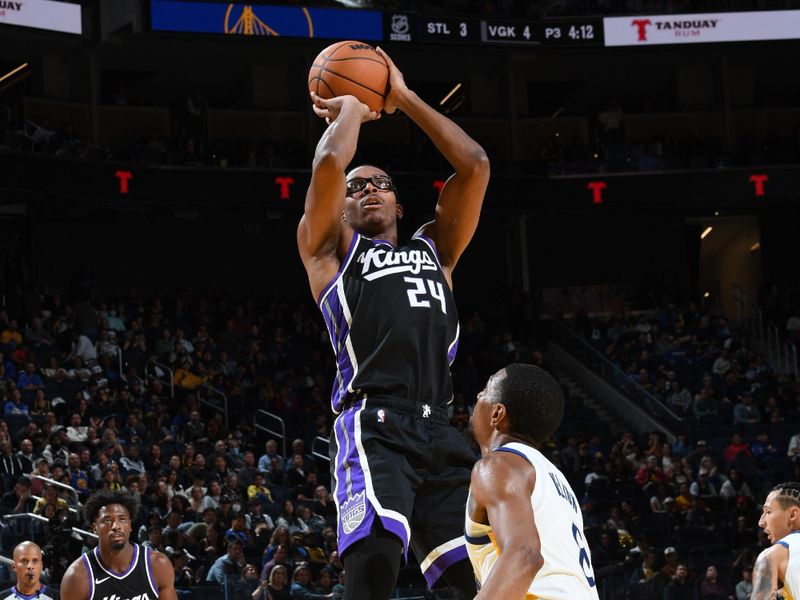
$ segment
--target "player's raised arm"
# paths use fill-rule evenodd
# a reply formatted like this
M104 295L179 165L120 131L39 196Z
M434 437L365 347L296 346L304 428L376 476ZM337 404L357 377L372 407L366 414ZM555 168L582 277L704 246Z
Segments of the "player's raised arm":
M755 563L753 573L753 588L751 600L772 600L776 597L776 593L778 588L778 570L780 559L779 553L783 552L788 555L788 551L781 546L777 545L768 548L760 553Z
M475 600L524 600L531 583L543 564L539 534L535 524L531 500L535 478L535 471L525 459L510 453L494 453L478 462L473 470L471 481L472 500L480 507L485 508L489 523L491 523L496 543L500 550L498 558Z
M484 149L455 123L431 107L406 86L403 76L385 52L378 50L389 65L390 90L385 102L384 112L390 113L399 108L419 126L456 171L447 181L439 197L434 221L426 227L426 234L434 240L443 266L447 271L448 276L471 239L476 229L490 173L489 161Z
M81 556L70 565L62 580L60 590L60 596L62 600L88 600L89 596L89 574Z
M151 566L159 595L157 600L177 600L177 594L174 586L175 574L172 563L164 554L155 551L151 553Z
M340 233L341 218L345 197L345 182L344 169L354 157L361 123L378 118L378 113L372 112L353 96L342 96L326 100L312 94L313 110L330 124L318 143L314 156L311 179L305 202L305 211L298 228L297 241L301 256L308 270L312 259L335 254Z

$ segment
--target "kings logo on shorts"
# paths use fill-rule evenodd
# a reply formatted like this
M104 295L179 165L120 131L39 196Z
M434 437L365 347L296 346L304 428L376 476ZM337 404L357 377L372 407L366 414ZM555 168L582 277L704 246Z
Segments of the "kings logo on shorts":
M365 492L359 492L341 504L339 512L342 529L345 534L349 534L356 530L363 521L366 514L366 505Z

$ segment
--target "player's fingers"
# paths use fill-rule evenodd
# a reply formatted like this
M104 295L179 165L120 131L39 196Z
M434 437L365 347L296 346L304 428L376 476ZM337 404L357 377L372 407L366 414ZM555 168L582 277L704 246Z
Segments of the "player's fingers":
M376 47L376 51L382 56L389 66L390 68L395 66L392 60L380 47Z

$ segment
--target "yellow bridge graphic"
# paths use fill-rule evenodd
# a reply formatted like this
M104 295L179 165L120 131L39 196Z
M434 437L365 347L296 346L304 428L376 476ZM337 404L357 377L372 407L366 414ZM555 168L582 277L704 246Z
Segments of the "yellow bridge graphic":
M270 36L280 36L280 33L265 23L255 14L251 5L245 5L240 15L236 21L232 23L231 14L236 6L235 4L229 4L225 16L224 30L226 34ZM308 37L313 37L313 25L310 14L306 8L302 7L301 9L305 15L308 26Z

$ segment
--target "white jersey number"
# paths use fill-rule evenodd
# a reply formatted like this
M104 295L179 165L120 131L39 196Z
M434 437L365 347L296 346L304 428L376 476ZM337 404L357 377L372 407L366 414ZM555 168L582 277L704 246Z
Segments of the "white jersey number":
M404 281L413 285L413 289L407 289L407 294L409 301L411 307L419 307L430 308L431 302L425 297L430 297L439 302L443 313L446 314L446 308L444 291L441 283L432 280L415 277L404 277Z

